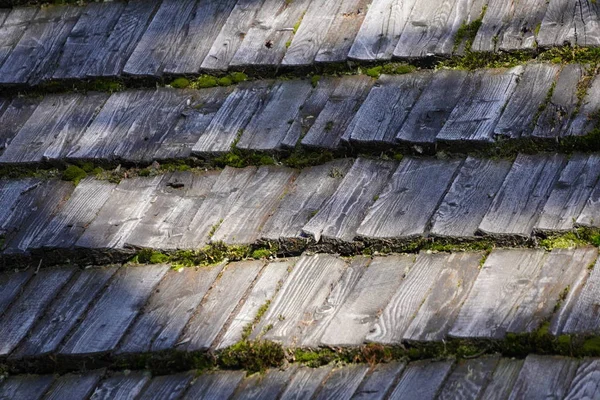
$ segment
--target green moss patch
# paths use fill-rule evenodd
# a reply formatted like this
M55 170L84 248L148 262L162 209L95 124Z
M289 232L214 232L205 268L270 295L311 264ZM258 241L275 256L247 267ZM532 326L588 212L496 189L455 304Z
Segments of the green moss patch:
M69 165L63 172L61 178L63 180L73 182L74 185L78 185L82 179L86 178L87 174L85 170L75 165Z

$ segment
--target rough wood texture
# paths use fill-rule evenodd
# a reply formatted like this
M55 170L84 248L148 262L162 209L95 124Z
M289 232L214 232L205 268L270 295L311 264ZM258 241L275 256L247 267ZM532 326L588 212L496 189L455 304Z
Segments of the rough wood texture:
M431 287L430 293L419 309L403 336L404 340L423 341L441 341L445 339L470 291L479 273L479 266L484 254L479 252L470 252L468 253L454 253L445 256L442 269Z
M446 122L452 111L461 98L465 95L465 90L468 86L468 80L469 74L465 71L453 70L441 70L433 74L429 84L423 91L416 102L413 106L404 123L396 134L396 139L402 142L415 143L433 143L440 130Z
M580 293L572 307L571 311L565 323L562 333L575 333L588 334L597 333L600 329L600 314L597 305L598 292L600 289L600 260L597 261Z
M429 230L429 222L437 207L454 177L455 172L461 164L461 160L432 160L412 158L405 158L368 212L357 231L358 236L367 238L396 239L406 239L424 235Z
M170 268L165 265L153 265L141 267L122 267L114 276L110 284L88 312L77 328L66 342L60 353L65 354L87 354L100 353L113 350L125 333L156 286Z
M31 269L15 272L13 271L0 274L0 311L2 313L9 309L10 304L21 294L24 286L34 273Z
M192 372L179 373L181 374L160 376L154 377L144 389L140 396L136 398L139 400L174 400L179 399L194 377Z
M316 397L317 400L328 400L350 398L360 384L369 369L368 365L349 365L338 369L334 369L323 384L321 389Z
M498 42L502 37L502 33L507 29L511 22L517 1L512 0L510 1L489 1L483 18L481 24L473 41L472 50L482 52L492 52L497 50Z
M534 128L535 118L538 114L538 109L545 102L549 92L557 78L560 69L560 65L550 64L536 63L526 65L523 73L498 122L494 130L494 134L505 136L515 139L528 136Z
M396 381L396 377L400 375L405 368L407 364L399 362L392 362L377 364L364 379L353 395L352 399L357 400L369 399L372 400L383 400Z
M44 394L52 384L54 377L53 375L19 375L6 378L0 385L0 398L14 400L36 400L41 399Z
M104 379L94 391L89 400L108 400L113 399L132 400L136 399L138 395L143 389L150 379L149 374L141 372L131 372L127 373L116 373L110 377Z
M395 142L396 136L415 102L431 77L431 74L421 73L400 75L382 75L377 81L362 104L356 115L352 124L352 129L346 134L352 142L367 144L383 143L390 144Z
M473 238L479 226L503 182L511 167L511 162L507 160L480 159L468 157L459 170L451 186L432 217L431 235L442 237L452 237Z
M151 295L136 321L120 344L119 353L135 353L154 352L173 348L183 329L223 268L223 263L209 267L195 268L186 268L180 271L169 271L164 278L158 285L155 292Z
M481 398L496 400L507 399L510 393L522 367L524 360L512 359L506 359L504 358L499 360L498 364L484 393Z
M408 400L418 398L424 400L433 400L440 389L446 377L450 372L453 363L451 361L439 362L422 361L409 364L404 371L398 383L388 398L395 400L404 399Z
M541 231L564 231L573 229L576 220L580 215L596 184L600 175L600 156L594 155L574 154L562 172L551 193L543 209L535 229Z
M597 385L600 378L600 360L596 359L585 359L582 360L572 381L568 392L565 398L568 400L573 400L585 398L588 399L598 398L600 395L600 387Z
M56 351L72 329L76 326L86 310L116 271L117 267L109 267L105 268L89 268L79 273L56 298L31 331L28 336L12 354L11 358L20 358L44 355Z
M549 1L543 0L535 0L531 1L518 1L513 6L514 10L511 16L510 22L502 33L500 42L499 49L509 51L523 49L532 49L537 46L536 39L537 32L543 20Z
M594 122L594 117L600 108L600 77L596 75L587 90L577 114L572 120L566 133L567 136L581 136L586 135L593 131L596 126Z
M288 186L296 176L296 172L290 169L274 166L262 166L258 170L224 218L222 222L215 232L211 239L214 242L223 242L227 244L253 244L259 237L261 228L276 208L285 194Z
M338 281L347 265L343 260L326 254L319 254L312 256L303 256L297 263L289 277L281 288L255 332L260 333L265 325L273 325L271 329L264 335L264 339L279 341L288 346L297 343L310 325L313 315L328 297L334 285Z
M596 227L600 226L600 218L597 216L600 215L600 179L596 184L589 197L585 203L583 209L575 222L575 226L579 226Z
M24 178L13 180L4 179L0 181L0 233L4 235L19 228L22 221L28 215L27 210L27 204L33 200L38 190L42 190L44 186L40 180L36 178Z
M0 67L10 54L14 47L19 41L25 32L30 22L38 11L38 9L34 7L21 7L12 9L0 27Z
M473 77L469 81L469 86L466 93L470 93L460 100L437 136L437 140L444 140L448 141L463 140L482 142L493 142L493 131L502 113L504 107L511 95L523 70L522 65L509 70L497 69L475 72Z
M479 274L448 335L456 337L481 338L504 338L512 314L525 297L530 286L536 279L544 261L545 254L543 250L520 249L508 249L504 250L494 250L488 257Z
M350 241L354 239L356 231L366 213L366 209L374 202L374 198L383 188L397 164L392 162L359 158L346 175L333 195L323 206L319 211L303 228L304 233L313 237L319 242L322 236L327 239Z
M258 400L265 399L274 399L278 398L279 394L283 392L292 376L294 375L296 369L295 366L291 366L283 370L279 369L272 369L265 374L255 374L247 378L241 383L232 399L241 399L250 400L254 399Z
M492 357L483 357L476 359L459 361L453 371L448 377L437 398L441 400L447 400L474 399L478 398L485 388L494 371L499 360L498 356Z
M229 263L195 312L182 333L178 344L185 346L185 350L205 350L210 348L232 313L253 283L263 266L263 261L245 261L234 263Z
M479 226L479 230L485 234L494 235L529 237L539 217L541 211L558 177L558 172L563 168L566 160L564 156L556 154L552 155L526 155L520 154L515 161L503 184Z
M222 372L214 373L209 372L201 375L195 380L189 389L184 395L183 400L210 399L229 399L240 382L244 378L245 372L243 371L220 371Z
M70 374L64 375L57 379L49 391L44 398L46 400L81 400L89 398L95 388L103 375L102 371L94 371L80 374Z
M598 6L594 3L585 1L553 0L548 3L547 10L541 24L537 38L538 43L542 47L549 47L565 45L578 46L595 46L600 44L598 17Z
M349 53L349 58L360 60L382 60L391 59L393 51L397 44L401 34L407 23L413 7L417 4L416 0L374 0L372 4L369 6L368 11Z
M280 400L300 400L310 398L312 398L319 388L321 384L326 378L331 371L332 365L316 368L302 367L297 369L295 373L287 387L280 397Z
M315 215L322 206L333 194L352 165L352 160L347 159L333 161L323 165L303 169L297 178L289 187L287 193L275 211L270 217L261 231L261 238L275 241L293 238L300 238L303 226Z
M13 99L1 115L2 130L0 132L0 156L33 113L40 102L40 100L26 97L18 97Z
M526 358L517 380L510 395L509 400L524 399L522 398L533 399L564 398L569 388L571 381L575 375L578 364L578 360L561 357L530 355Z

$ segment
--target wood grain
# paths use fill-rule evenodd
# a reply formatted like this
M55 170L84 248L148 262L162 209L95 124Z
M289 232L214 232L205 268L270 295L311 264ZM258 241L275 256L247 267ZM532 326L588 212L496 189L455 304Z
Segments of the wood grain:
M351 365L340 368L334 369L323 384L321 389L316 397L317 400L328 400L350 398L354 393L362 381L369 368L367 365L360 365Z
M598 290L600 290L600 268L598 267L599 261L597 261L579 295L573 304L567 319L561 332L566 333L591 334L598 332L600 325L600 314L597 305Z
M600 89L600 78L596 75L592 80L590 86L586 88L586 93L577 114L573 118L565 135L568 136L583 136L590 133L595 127L593 120L594 115L600 107L600 93L598 92Z
M445 379L449 375L453 362L451 361L434 362L426 361L418 361L408 365L404 371L398 383L391 393L389 399L399 400L400 399L413 399L417 398L426 400L435 398Z
M34 18L35 14L39 11L34 7L20 7L16 8L13 8L0 27L0 67L6 59L11 53L14 47L19 41L25 32L29 24Z
M529 355L526 359L520 372L517 380L510 395L509 400L513 400L525 398L532 399L564 398L577 369L578 364L578 360L563 357L553 356L549 356Z
M186 372L177 374L158 376L154 377L146 387L137 399L142 400L175 400L180 398L183 393L188 387L195 375L191 372Z
M507 399L510 394L514 384L517 378L525 360L501 358L482 397L483 398L493 400Z
M0 156L34 112L41 100L24 97L18 97L13 99L5 109L1 117L1 121L3 128L0 132Z
M511 51L523 49L532 49L537 46L536 39L537 34L536 30L540 27L546 11L549 1L543 0L535 0L533 1L517 1L514 7L514 10L509 23L501 34L499 49L505 51Z
M50 400L73 400L86 399L90 396L100 380L103 374L103 370L98 370L79 374L73 373L61 376L55 381L52 387L43 399Z
M471 48L473 51L486 52L498 51L498 40L502 38L502 33L508 29L512 20L518 0L510 0L508 1L489 1L483 19L475 37Z
M310 398L318 391L322 383L332 370L332 365L317 368L301 367L296 370L290 382L280 398L282 400L298 400Z
M119 372L103 380L90 396L90 400L104 400L115 399L132 400L137 398L138 394L142 391L144 387L150 380L149 374L143 372L137 371L126 374Z
M0 313L3 313L8 310L10 305L22 292L24 286L33 275L33 270L27 269L29 270L5 272L0 275Z
M596 359L583 359L580 364L572 381L568 392L566 395L565 399L572 400L584 398L588 398L590 399L598 397L600 394L600 389L597 384L598 380L600 377L600 360Z
M367 399L376 400L383 400L396 381L396 377L402 373L406 366L406 364L402 362L392 362L388 363L384 363L376 364L364 379L353 395L352 399L359 400Z
M271 369L265 375L255 374L246 378L239 385L232 399L249 399L247 400L273 399L277 398L283 391L294 374L296 369L295 366L288 366L288 368L282 369Z
M2 398L14 400L36 400L41 399L44 393L52 384L55 379L53 375L18 375L6 378L0 386L0 395Z
M459 361L454 369L445 382L437 398L442 400L453 399L471 399L478 398L482 394L496 367L499 360L498 356L482 357L476 359Z
M204 373L194 380L191 386L184 395L183 400L208 399L229 399L238 385L244 377L245 373L244 371L222 371L220 372L212 372Z

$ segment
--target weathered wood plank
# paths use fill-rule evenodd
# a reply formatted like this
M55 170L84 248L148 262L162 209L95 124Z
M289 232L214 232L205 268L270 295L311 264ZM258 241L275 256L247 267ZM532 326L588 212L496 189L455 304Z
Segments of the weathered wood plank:
M41 399L44 394L52 384L55 379L53 375L17 375L6 378L0 385L0 398L14 400L36 400Z
M396 362L375 364L375 366L364 379L353 395L352 399L357 400L367 399L374 400L383 400L396 381L396 377L402 373L406 366L406 363Z
M10 54L14 47L19 41L25 32L29 24L34 18L35 14L38 12L38 8L32 7L20 7L16 8L13 8L0 27L0 67Z
M424 361L418 361L408 365L404 371L398 383L390 395L389 399L397 400L400 399L413 399L418 398L423 400L434 399L451 370L453 362L451 361L436 362Z
M479 231L491 235L529 237L537 221L545 203L558 176L558 172L562 169L566 160L562 155L526 155L520 154L515 161L505 180L484 217L479 227Z
M496 160L468 157L459 170L450 188L441 202L432 218L431 234L440 237L455 237L470 238L474 237L478 227L505 179L511 167L511 162L507 160Z
M541 24L537 38L538 43L542 47L549 47L566 45L577 46L595 46L600 44L600 36L598 33L598 8L596 4L591 2L586 2L563 0L551 0L548 4L546 12Z
M243 299L263 266L263 261L245 261L228 264L205 298L195 311L180 337L179 343L187 350L205 350L210 348L239 302Z
M421 236L426 234L430 220L442 198L453 180L455 172L461 164L461 160L433 160L413 158L405 158L368 212L357 231L357 236L369 239L394 239L399 240Z
M515 88L524 67L520 66L508 70L496 69L476 72L469 81L469 86L467 90L468 95L463 97L458 103L437 136L437 140L453 141L458 140L463 140L481 142L493 142L493 131L502 113L504 107Z
M351 398L354 393L362 381L369 369L368 365L347 365L333 370L323 384L321 389L316 397L317 400L347 399Z
M151 295L139 316L119 346L119 353L141 353L165 350L173 348L183 329L223 268L223 263L209 267L196 269L192 268L186 268L180 271L169 271L158 285L155 292Z
M184 396L182 400L211 399L229 399L238 385L244 377L245 373L244 371L221 371L219 372L210 372L200 375L193 383Z
M323 237L328 239L350 241L354 239L356 232L366 213L366 209L374 202L374 196L380 193L395 168L397 164L393 162L358 158L345 176L335 192L311 220L302 229L303 233L312 236L317 242Z
M448 377L437 398L444 400L449 400L472 399L478 398L485 388L488 381L490 379L499 360L498 356L484 357L476 359L459 361L453 371Z
M374 80L366 76L348 76L341 78L322 111L317 118L304 137L301 142L303 146L315 148L324 148L334 150L338 148L341 139L345 133L350 131L350 126L356 114L357 109L363 101L374 82Z
M152 265L141 267L123 267L116 273L108 286L80 323L78 327L69 338L60 353L74 355L100 353L113 350L125 333L156 286L170 268L165 265Z
M102 377L104 371L98 370L95 371L79 374L74 373L61 376L56 380L51 388L44 398L46 400L83 400L89 398L95 388Z
M0 180L0 233L5 235L18 229L23 220L28 216L28 205L33 201L36 193L43 185L40 179L32 178L24 178L14 180L4 179Z
M484 255L479 252L470 252L468 253L454 253L445 256L441 271L431 287L430 293L419 309L403 336L404 340L421 341L441 341L445 339L470 291L478 276L480 263Z
M12 352L16 347L25 337L27 333L36 321L43 313L54 297L69 280L75 272L75 268L61 268L57 269L46 269L40 270L28 284L24 288L20 296L4 314L1 319L0 328L0 334L3 339L0 345L0 354L5 356Z
M117 373L103 380L91 395L90 400L108 400L113 399L134 400L150 380L149 374L141 372L132 372L126 373Z
M88 268L78 274L67 287L62 290L33 328L27 337L12 354L11 358L21 358L38 356L54 352L58 349L63 340L76 325L86 310L116 271L117 267L108 267L104 268Z
M308 315L309 320L328 297L334 285L339 279L347 266L343 260L326 254L319 254L312 256L303 256L299 261L271 304L262 321L256 329L254 333L261 333L264 326L272 325L271 329L264 335L264 339L279 341L286 345L297 343L303 336L311 322L305 320Z
M545 0L534 0L532 1L517 1L513 7L514 9L509 23L501 34L499 46L499 50L510 51L524 49L532 49L537 46L536 39L536 30L540 28L549 2Z
M285 196L274 213L270 217L262 229L260 234L261 238L274 241L301 238L302 228L333 194L352 165L352 160L346 159L333 161L323 165L303 169L297 178L290 186Z
M524 362L524 360L501 358L487 386L482 398L493 400L507 399L511 392Z
M402 126L412 107L423 89L431 78L431 74L423 73L415 73L402 75L382 75L376 82L356 114L352 127L344 137L348 136L350 141L359 144L369 145L394 143L398 132Z
M252 324L260 309L267 304L271 302L276 292L286 279L296 260L287 260L289 261L272 262L267 265L246 299L242 307L233 318L223 335L220 339L216 348L218 350L233 345L243 338L244 330L249 324Z
M354 41L349 53L349 58L359 60L382 60L391 59L393 52L408 21L411 12L416 3L416 0L374 0L372 4L369 6L367 14Z
M489 1L483 18L481 24L473 41L472 50L482 52L492 52L498 50L498 41L502 38L503 34L510 26L517 1L513 0L509 1Z
M600 176L600 157L594 155L574 154L562 172L551 193L543 209L535 229L539 231L548 231L552 232L569 230L573 228L577 218L581 213L595 186Z
M507 136L513 139L529 136L533 129L536 121L534 119L538 114L538 109L546 100L549 90L552 88L560 70L560 66L554 64L536 63L527 65L521 77L494 130L495 135Z
M600 261L597 261L579 295L575 301L560 333L573 333L588 334L597 333L600 329L600 314L597 306L598 300L598 293L600 286Z
M415 143L433 143L438 133L446 122L455 106L464 95L466 86L468 88L468 73L464 71L452 70L442 70L433 74L430 83L423 91L413 106L405 121L396 134L396 139L402 142Z
M9 309L9 305L22 293L24 286L32 276L34 272L30 269L22 270L23 271L13 272L13 271L0 274L0 314L2 314Z
M160 175L159 177L125 179L112 191L111 195L99 212L96 217L77 241L75 246L83 248L93 248L106 249L122 247L131 233L135 228L148 208L154 192L161 179Z
M596 359L583 359L580 364L570 386L569 390L566 395L565 399L569 400L573 400L585 398L589 399L598 398L600 395L600 388L598 385L598 379L600 379L600 360Z
M290 125L290 121L294 121L300 112L300 109L312 90L311 83L307 80L289 80L275 83L271 89L263 107L259 110L245 128L243 133L239 141L236 145L240 149L264 151L272 151L280 149L282 140L284 140Z
M2 129L0 132L0 155L1 155L28 120L34 112L40 101L39 99L34 99L26 97L16 97L11 101L2 114L0 121L2 125Z
M319 388L321 384L332 370L332 365L317 368L301 367L296 370L290 382L280 398L282 400L299 400L312 398Z
M580 214L575 222L576 227L577 226L596 227L600 226L600 218L598 217L600 214L600 181L598 181L595 186L586 202L584 207Z
M594 117L600 108L600 76L595 76L587 90L577 114L572 120L566 133L566 136L582 136L590 133L596 126L594 121Z
M511 321L507 320L518 306L530 287L531 283L536 279L543 264L546 253L540 249L506 249L504 250L494 250L487 259L480 272L449 333L450 336L476 338L503 338Z
M137 399L142 400L175 400L180 398L183 393L188 387L194 376L193 372L187 372L183 373L168 375L154 377L146 387Z
M575 359L553 356L547 356L529 355L526 359L520 372L517 380L510 395L509 400L513 400L525 398L532 399L564 398L575 375L579 361Z
M284 370L278 369L271 369L265 374L255 374L242 381L238 387L237 390L232 399L243 399L250 400L254 399L258 400L263 399L276 399L284 390L294 374L296 369L295 366L290 366Z

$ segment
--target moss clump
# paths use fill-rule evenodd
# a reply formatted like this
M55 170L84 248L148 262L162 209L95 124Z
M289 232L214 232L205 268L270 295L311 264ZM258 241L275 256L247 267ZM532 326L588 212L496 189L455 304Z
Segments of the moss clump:
M191 83L187 78L181 77L174 80L170 83L170 86L174 88L180 88L180 89L189 87Z
M563 234L553 235L548 236L540 240L539 245L547 250L558 249L564 249L581 247L591 245L596 246L600 246L600 234L597 229L585 228L582 227L572 232L568 232Z
M217 81L219 86L230 86L233 84L233 80L229 76L225 76L218 79L218 81Z
M85 178L87 174L85 170L75 165L70 165L63 171L61 179L65 181L71 181L74 185L78 185L81 180Z
M600 337L594 337L588 339L583 342L581 349L584 355L589 356L600 356Z
M415 66L404 63L389 63L382 66L381 73L386 74L396 75L400 75L410 73L416 70Z
M321 79L321 75L313 75L311 78L311 84L313 88L315 88L317 87L320 80Z
M456 33L454 45L454 50L455 52L464 40L466 42L465 47L468 52L480 28L488 6L484 6L480 15L477 19L472 21L469 23L463 22L459 28Z
M142 249L136 256L132 261L139 264L162 264L170 262L170 257L166 254L148 249Z
M233 72L229 74L229 76L234 83L239 83L247 80L249 78L248 77L245 73L241 72Z
M252 258L259 259L269 258L270 257L274 255L272 251L268 249L257 249L252 252Z
M368 68L366 71L366 75L370 77L378 79L381 74L383 69L383 67L381 66L375 66L377 67Z
M249 373L262 372L269 368L278 367L282 366L285 360L285 353L283 348L280 344L267 341L253 341L243 340L219 353L217 362L221 367L228 368L241 368L247 370Z
M218 86L218 82L216 78L212 76L208 75L202 75L196 80L192 86L195 88L209 88Z

